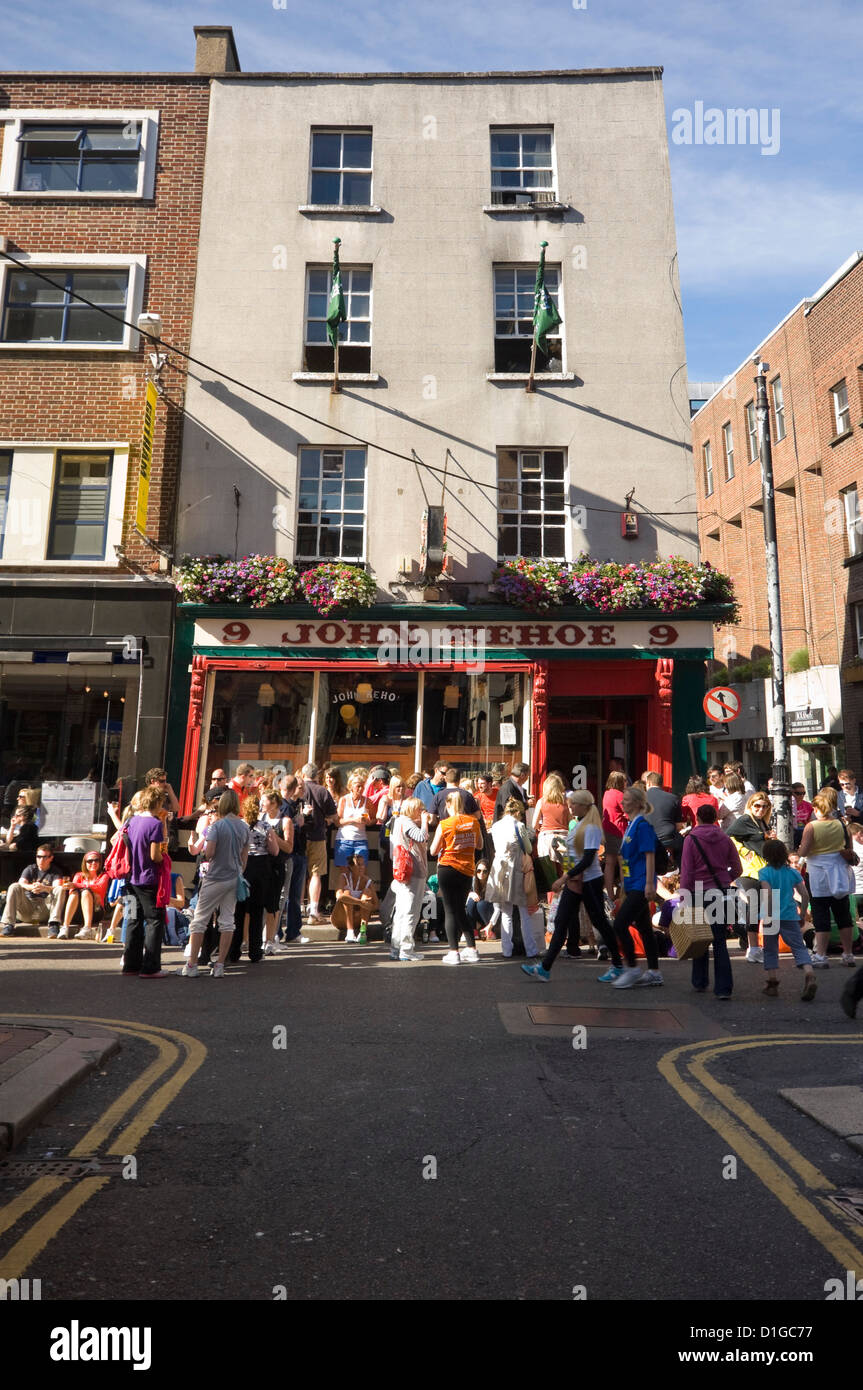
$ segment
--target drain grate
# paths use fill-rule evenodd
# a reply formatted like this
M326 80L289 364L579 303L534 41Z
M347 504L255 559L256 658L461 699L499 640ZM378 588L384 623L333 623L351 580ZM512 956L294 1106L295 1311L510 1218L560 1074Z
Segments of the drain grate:
M684 1031L684 1027L674 1014L668 1010L647 1008L583 1007L551 1004L528 1006L528 1013L532 1023L541 1026L568 1026L581 1025L598 1028L627 1029L665 1033L679 1033Z
M76 1178L91 1176L122 1176L123 1157L94 1158L3 1159L0 1163L0 1180L15 1180L45 1177Z
M840 1190L830 1196L829 1201L845 1215L863 1225L863 1189L850 1189Z

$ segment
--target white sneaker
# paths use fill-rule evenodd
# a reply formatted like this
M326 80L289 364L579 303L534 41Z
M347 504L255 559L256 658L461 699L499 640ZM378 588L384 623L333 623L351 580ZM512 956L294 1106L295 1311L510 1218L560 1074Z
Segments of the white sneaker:
M664 982L661 972L647 969L635 983L635 987L661 986Z
M76 939L81 940L89 940L94 938L94 929L92 928L83 927L76 933Z
M852 953L842 953L842 965L849 967L854 968L857 963Z
M467 947L459 951L460 959L463 963L475 963L479 962L479 956L478 952L475 948Z
M225 976L225 968L224 963L217 962L212 966L211 978L220 978Z
M327 924L329 920L325 915L318 912L309 911L307 915L307 920L308 924L315 925Z
M642 972L638 966L634 966L625 968L617 979L613 981L612 987L618 989L626 989L634 987L637 981L641 980Z
M408 962L421 963L424 958L422 954L417 952L411 952L403 954L399 953L397 959L401 962Z
M186 964L173 973L185 978L191 978L196 977L200 974L197 965L193 966Z
M62 926L58 933L58 939L68 939L69 935L67 927Z
M263 949L263 954L267 956L273 956L276 952L276 948L274 944L268 941L265 945Z
M747 950L745 959L751 963L763 963L763 949L759 947L749 947Z
M812 964L814 968L825 969L829 968L829 963L826 955L820 955L812 951Z
M297 937L290 940L290 941L281 943L280 949L289 949L295 945L301 945L310 944L310 938L302 935Z
M353 942L355 943L358 939L355 933L351 928L346 933L345 942Z
M451 950L446 953L442 960L442 964L447 965L457 965L461 963L461 957L459 951L455 950Z

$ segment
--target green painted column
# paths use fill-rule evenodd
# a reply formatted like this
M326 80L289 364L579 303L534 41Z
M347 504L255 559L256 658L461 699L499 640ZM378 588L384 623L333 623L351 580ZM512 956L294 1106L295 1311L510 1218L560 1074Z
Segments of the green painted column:
M193 653L194 622L177 607L173 657L170 682L166 739L165 765L171 785L177 790L182 773L189 705L191 678L189 671Z
M682 792L688 779L692 775L688 735L690 731L704 729L707 722L702 703L705 692L705 662L701 660L688 660L675 658L672 681L672 750L673 784L675 791ZM706 739L697 739L695 747L702 771L706 765Z

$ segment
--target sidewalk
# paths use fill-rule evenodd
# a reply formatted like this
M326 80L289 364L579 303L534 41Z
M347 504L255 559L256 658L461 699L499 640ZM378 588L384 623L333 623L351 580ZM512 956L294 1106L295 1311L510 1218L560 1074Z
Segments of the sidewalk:
M779 1095L797 1109L814 1120L824 1128L842 1138L859 1152L863 1153L863 1086L825 1086L810 1088L792 1088L780 1090Z
M43 1117L70 1089L103 1064L120 1046L118 1037L104 1030L97 1032L85 1025L70 1024L63 1027L5 1023L0 1018L0 1155L18 1146Z

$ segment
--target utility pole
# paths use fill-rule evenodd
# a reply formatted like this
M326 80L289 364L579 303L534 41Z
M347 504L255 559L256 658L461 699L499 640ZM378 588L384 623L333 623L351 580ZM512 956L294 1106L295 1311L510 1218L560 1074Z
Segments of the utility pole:
M756 355L753 360L756 367L756 413L761 467L769 629L772 666L773 761L771 798L776 816L776 833L790 851L793 847L790 774L786 737L784 664L774 486L767 388L769 365Z

